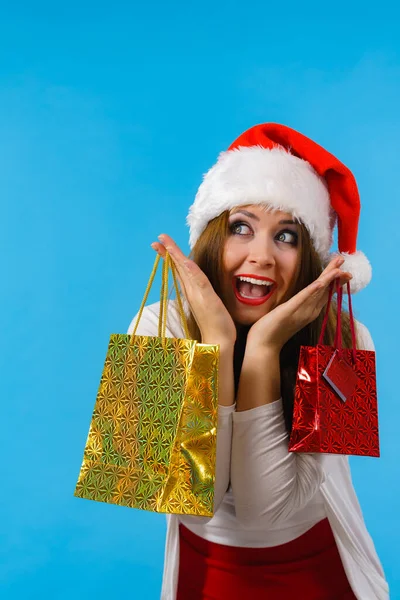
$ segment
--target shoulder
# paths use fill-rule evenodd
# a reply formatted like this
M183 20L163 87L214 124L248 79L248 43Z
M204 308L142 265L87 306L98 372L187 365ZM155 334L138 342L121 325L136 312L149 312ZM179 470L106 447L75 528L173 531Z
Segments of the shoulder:
M355 319L355 324L357 344L358 349L363 350L370 350L375 351L375 346L371 335L368 328L362 323L356 320Z
M137 328L136 335L153 336L158 336L158 329L160 309L160 301L146 306L145 305ZM167 304L167 314L166 337L182 338L184 333L180 318L176 300L169 300ZM128 334L132 334L138 318L139 314L138 312L133 318L128 329Z

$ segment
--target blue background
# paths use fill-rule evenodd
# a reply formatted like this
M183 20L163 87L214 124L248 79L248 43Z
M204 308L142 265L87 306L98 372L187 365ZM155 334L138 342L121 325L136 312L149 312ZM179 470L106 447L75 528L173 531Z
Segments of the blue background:
M400 598L399 557L398 378L399 210L400 64L396 5L339 2L334 5L283 3L179 2L125 3L75 2L63 3L15 3L2 8L0 31L0 254L2 277L1 310L1 397L0 596L5 599L117 598L158 599L163 563L165 516L77 499L73 494L110 333L125 332L141 301L155 257L149 244L165 231L188 253L186 215L202 176L218 156L243 130L259 122L273 121L294 127L330 150L353 170L360 188L362 207L358 245L371 260L374 272L372 284L353 298L357 317L368 326L376 343L382 459L351 458L354 481L367 523L391 585L393 598ZM158 300L158 282L149 301Z

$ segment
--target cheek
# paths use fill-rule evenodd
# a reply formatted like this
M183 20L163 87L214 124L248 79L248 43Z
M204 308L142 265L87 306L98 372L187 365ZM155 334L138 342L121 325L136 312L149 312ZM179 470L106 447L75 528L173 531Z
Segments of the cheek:
M225 245L224 250L222 256L222 287L225 292L222 293L230 295L232 283L231 279L232 273L236 271L241 260L237 247L228 240Z
M235 269L235 265L238 261L238 254L236 249L232 246L234 245L227 240L223 253L222 263L224 272L228 273Z

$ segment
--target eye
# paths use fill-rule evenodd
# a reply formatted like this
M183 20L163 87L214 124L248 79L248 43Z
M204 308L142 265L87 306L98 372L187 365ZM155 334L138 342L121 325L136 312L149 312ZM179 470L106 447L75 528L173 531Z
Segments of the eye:
M248 226L245 222L237 221L230 224L229 227L230 232L235 235L246 235L248 234L244 233L241 232L237 230L244 227L248 227L246 228L250 229L249 224Z
M297 245L298 239L298 235L297 233L290 230L285 230L281 232L277 235L277 239L279 242L288 243L291 245Z

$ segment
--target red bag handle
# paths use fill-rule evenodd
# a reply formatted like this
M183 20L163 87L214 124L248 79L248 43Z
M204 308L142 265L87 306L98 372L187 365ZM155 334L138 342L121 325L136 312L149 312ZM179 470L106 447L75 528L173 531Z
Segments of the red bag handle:
M334 348L342 349L342 337L341 318L343 298L343 290L341 286L339 286L338 279L336 281L337 303L337 317L336 330L334 344Z
M323 344L323 341L326 329L331 302L334 291L335 284L336 282L336 289L338 298L337 303L337 320L334 347L340 351L342 348L342 337L341 316L342 310L343 290L339 283L339 278L338 278L330 284L329 297L325 315L321 330L320 337L318 343L319 345ZM350 282L347 282L346 286L347 290L349 308L350 324L352 340L353 360L356 361L356 336L350 289Z

